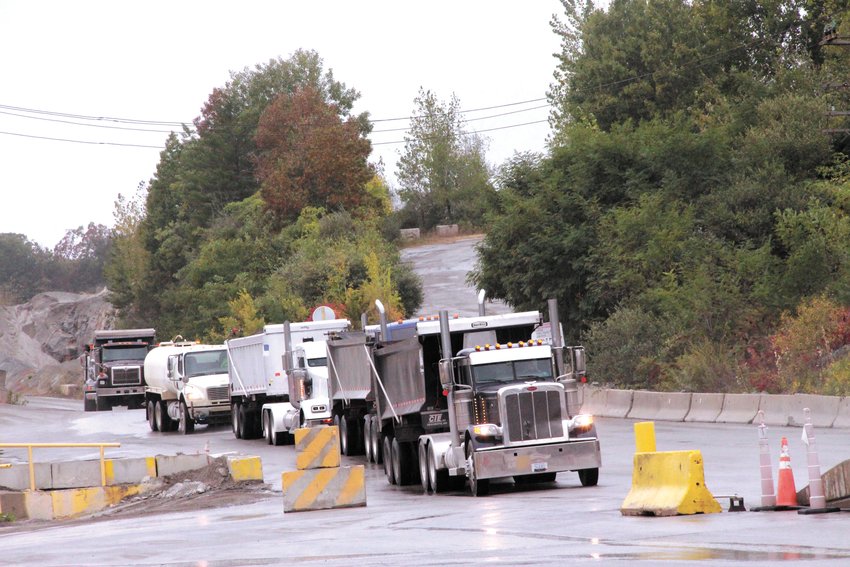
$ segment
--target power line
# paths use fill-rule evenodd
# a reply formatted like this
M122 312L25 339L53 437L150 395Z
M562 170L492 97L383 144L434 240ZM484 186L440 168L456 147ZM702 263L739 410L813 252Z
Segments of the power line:
M524 109L495 114L487 116L468 119L464 120L464 122L471 122L490 119L510 115L551 107L551 104L546 104ZM394 129L374 130L371 133L381 133L403 131L409 130L411 128L392 128Z
M0 114L13 116L30 119L60 123L69 124L78 126L110 129L129 131L149 132L154 133L171 133L175 130L157 130L141 128L137 128L118 126L114 126L102 124L88 124L53 118L48 118L36 116L28 116L21 114L0 110Z
M548 118L543 120L533 121L517 124L478 130L474 132L465 132L460 135L473 135L488 132L513 128L514 128L543 123L548 123ZM398 144L402 144L407 142L407 140L395 140L397 141L377 142L373 142L371 146Z
M541 98L531 99L522 101L498 105L465 110L461 109L458 113L468 113L489 110L538 102L546 100L546 96ZM381 119L373 119L369 121L373 123L407 120L425 117L424 115L412 115L410 116Z
M46 140L95 145L103 145L129 147L157 149L163 149L165 146L156 146L137 144L110 142L103 142L79 140L32 135L4 131L0 131L0 134L7 135Z
M7 110L30 113L31 114L39 114L84 120L105 121L134 124L163 125L181 126L192 122L164 121L157 121L100 116L82 115L53 111L27 108L0 104L0 108Z

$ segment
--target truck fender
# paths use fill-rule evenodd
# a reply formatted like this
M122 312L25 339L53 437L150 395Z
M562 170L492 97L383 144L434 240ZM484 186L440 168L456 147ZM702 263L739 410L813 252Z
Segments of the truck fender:
M420 436L419 441L420 445L426 444L432 447L434 452L437 470L451 468L447 460L447 456L451 450L451 433L437 433L435 434L429 434Z
M275 433L280 433L292 431L298 427L298 409L288 402L271 403L263 404L262 409L264 413L267 409L271 414L271 418L272 428Z

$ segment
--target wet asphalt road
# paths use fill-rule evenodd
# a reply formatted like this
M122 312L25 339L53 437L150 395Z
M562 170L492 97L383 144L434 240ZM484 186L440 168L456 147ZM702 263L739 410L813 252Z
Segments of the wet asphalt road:
M293 447L272 447L259 440L237 441L228 428L198 428L193 436L149 432L142 410L84 413L77 401L34 398L25 406L0 406L0 425L4 438L33 441L119 441L122 447L108 450L109 457L203 452L260 455L270 492L261 502L193 512L186 501L175 501L173 512L138 518L106 517L55 522L21 522L0 527L0 565L154 565L187 566L260 565L570 565L574 564L721 565L774 565L788 562L809 565L850 565L850 514L801 516L793 512L748 512L662 518L621 516L619 509L632 484L633 420L599 419L598 427L604 455L598 487L580 487L576 473L560 473L555 484L518 488L508 481L495 484L491 496L475 499L463 491L424 496L420 488L390 486L377 465L367 465L367 507L283 514L280 473L296 468ZM707 485L714 495L740 493L749 508L760 503L757 431L753 425L709 424L656 422L658 450L702 450ZM824 470L848 457L848 431L826 429L815 432ZM776 427L767 433L778 449L779 437L788 436L798 488L805 484L806 458L798 429ZM50 450L50 458L36 454L36 460L95 458L94 450ZM7 461L25 460L23 453L7 449L2 458ZM362 464L360 458L343 458L345 464Z
M633 420L600 419L597 423L604 457L598 487L580 487L576 473L560 473L555 483L533 487L517 487L508 481L494 484L490 497L472 498L466 491L424 496L420 488L389 486L380 467L367 464L367 507L283 514L280 473L296 468L293 447L272 447L259 440L237 441L228 428L198 428L193 435L151 433L140 410L84 413L79 401L33 398L24 406L0 406L0 439L17 442L118 441L122 447L106 450L109 457L206 452L261 456L269 496L259 502L195 511L187 501L174 501L173 511L141 517L102 517L54 522L17 522L0 526L0 565L156 565L205 567L239 565L633 565L850 565L850 515L845 513L803 517L793 512L748 512L662 518L621 516L619 509L632 484ZM749 509L760 501L757 429L750 425L657 422L656 431L658 450L702 450L707 485L714 495L740 494ZM469 239L447 245L431 245L405 250L404 257L415 260L428 285L423 314L448 305L462 313L477 314L476 291L461 283L474 260ZM816 430L822 471L850 457L850 430ZM806 456L799 429L778 427L769 429L776 467L780 436L788 436L797 487L806 485ZM36 453L36 461L97 458L97 450L56 449ZM23 451L5 450L0 459L6 462L26 460ZM362 464L360 459L343 457L344 464Z

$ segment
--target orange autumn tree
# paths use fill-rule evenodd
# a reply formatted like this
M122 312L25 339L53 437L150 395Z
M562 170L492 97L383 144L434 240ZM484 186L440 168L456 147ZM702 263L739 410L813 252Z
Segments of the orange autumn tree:
M330 211L343 209L355 213L367 196L365 186L375 173L367 159L371 151L371 143L364 136L366 132L363 123L350 116L342 116L337 106L327 102L316 88L308 86L280 96L267 107L260 119L255 139L258 147L257 172L261 185L261 194L267 206L282 221L293 221L305 206L320 207Z

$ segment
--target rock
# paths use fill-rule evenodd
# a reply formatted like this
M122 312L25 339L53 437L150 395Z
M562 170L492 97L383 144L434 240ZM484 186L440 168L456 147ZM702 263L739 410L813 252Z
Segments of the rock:
M82 383L82 371L77 359L96 329L111 328L116 320L114 310L107 300L108 293L106 289L96 294L80 294L61 292L50 292L39 294L24 304L13 306L0 306L0 370L6 370L6 389L21 394L44 394L61 395L61 385ZM79 389L68 388L69 396L79 397Z

